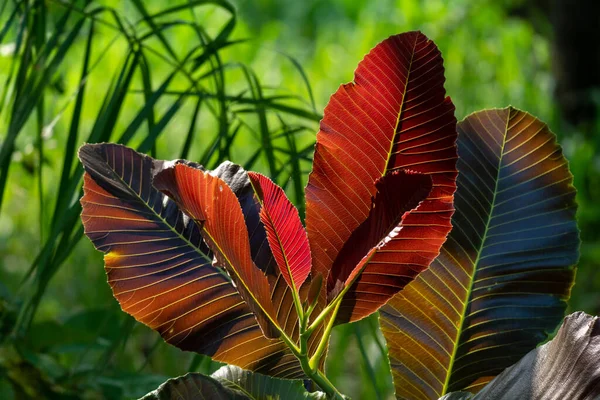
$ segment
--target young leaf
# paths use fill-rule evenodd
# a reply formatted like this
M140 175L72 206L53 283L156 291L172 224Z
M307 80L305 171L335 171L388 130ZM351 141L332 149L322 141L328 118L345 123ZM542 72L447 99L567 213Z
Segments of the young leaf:
M264 175L249 171L248 175L257 196L261 204L260 218L266 230L270 247L280 270L289 287L298 292L310 272L311 266L311 259L307 236L296 209L287 198L283 190Z
M355 73L354 82L340 86L327 105L317 138L313 167L306 190L307 207L306 224L313 261L313 271L327 277L338 254L355 229L366 220L371 209L371 200L376 192L375 181L392 171L407 169L432 176L433 188L428 197L423 200L415 212L406 217L406 226L417 222L421 219L428 220L429 230L422 232L422 239L445 237L451 228L450 221L453 210L452 201L456 175L456 122L453 103L445 96L442 58L435 44L419 32L409 32L388 38L374 48L360 63ZM396 261L391 257L388 262Z
M184 400L204 399L235 400L273 399L298 400L325 400L326 396L320 392L309 393L304 388L301 382L279 379L257 374L232 366L224 366L210 376L203 375L198 373L189 373L181 377L170 379L163 384L156 390L143 397L141 400L169 400L173 399Z
M290 378L298 378L303 376L300 366L283 342L266 340L253 315L224 271L212 265L212 255L204 243L197 226L184 216L175 204L151 185L153 173L163 169L167 163L139 154L119 144L83 145L78 154L85 168L82 219L86 233L97 249L105 253L106 270L112 290L124 311L160 333L166 341L182 349L209 355L217 360L267 374ZM219 167L217 171L226 182L234 176L226 165Z
M475 396L469 393L455 394L444 396L444 400L454 399L459 400L502 400L525 399L533 400L558 399L586 399L591 400L600 398L600 319L581 312L577 312L566 317L555 338L549 342L531 351L516 364L508 368L494 379Z
M573 180L559 146L546 125L529 114L510 107L473 113L458 125L459 174L452 231L439 256L430 267L381 309L382 330L387 341L398 396L419 399L436 399L450 391L467 390L474 393L504 369L515 362L547 337L561 321L574 279L579 243L575 218L576 208Z
M198 225L203 234L204 239L215 255L217 264L225 268L235 283L238 290L254 314L266 337L277 339L280 335L277 325L276 315L270 297L269 285L266 277L255 265L252 261L247 229L239 201L229 186L221 179L206 172L182 164L178 164L173 167L162 170L154 178L154 186L172 198L187 215Z
M429 259L435 258L445 237L427 237L429 228L427 219L423 219L417 223L405 227L403 223L410 211L418 206L420 202L428 196L432 188L432 180L430 175L401 171L395 171L376 181L377 190L369 216L351 235L334 263L329 278L329 297L333 298L341 287L350 287L344 296L337 318L337 323L351 322L371 314L429 265ZM428 241L420 240L421 235Z

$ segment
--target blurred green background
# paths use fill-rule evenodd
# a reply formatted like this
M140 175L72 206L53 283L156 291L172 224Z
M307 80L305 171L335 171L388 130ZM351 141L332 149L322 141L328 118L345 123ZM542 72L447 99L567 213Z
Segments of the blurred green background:
M568 1L516 0L331 0L239 0L232 2L133 0L114 1L4 0L0 5L0 367L0 398L63 398L106 399L138 398L168 378L190 371L211 372L219 366L206 357L182 352L165 344L157 334L121 312L106 283L101 254L83 236L78 218L81 171L74 152L83 142L120 141L162 159L187 158L213 167L226 158L273 177L301 209L319 117L330 96L341 83L350 81L356 65L371 48L391 34L420 29L438 44L445 60L447 93L453 98L458 119L482 108L513 106L526 110L547 122L563 144L578 190L581 257L570 308L600 315L600 211L599 104L600 49L594 20L600 13L594 1L580 0L575 8ZM375 315L357 324L336 328L329 354L328 376L339 388L355 398L391 398L393 389L385 361L386 353Z

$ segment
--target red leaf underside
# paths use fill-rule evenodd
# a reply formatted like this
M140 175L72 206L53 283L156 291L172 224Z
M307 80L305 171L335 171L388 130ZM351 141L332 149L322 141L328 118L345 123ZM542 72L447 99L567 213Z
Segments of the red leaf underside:
M185 213L200 226L205 240L215 255L218 264L227 270L235 283L238 290L254 314L265 335L270 338L276 338L280 336L274 325L277 319L270 297L269 283L263 272L255 266L252 260L247 230L239 201L229 186L221 179L203 171L180 164L160 172L154 179L154 185L174 200Z
M298 291L306 279L311 270L311 259L307 236L301 222L297 211L285 195L282 189L265 176L257 173L249 172L249 177L262 205L260 216L266 230L270 247L281 272L289 286Z

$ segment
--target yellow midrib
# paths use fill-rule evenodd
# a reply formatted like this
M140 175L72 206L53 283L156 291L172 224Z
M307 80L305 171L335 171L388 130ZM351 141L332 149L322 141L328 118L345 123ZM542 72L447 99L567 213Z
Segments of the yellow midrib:
M407 69L406 78L406 83L404 89L396 123L394 128L394 132L387 155L386 164L382 172L382 177L386 175L389 170L390 163L395 142L398 135L399 135L398 128L399 127L405 103L405 99L410 79L410 74L412 67L412 65L416 51L416 47L419 36L420 35L416 35L410 62Z
M512 109L509 108L505 126L503 138L499 156L495 184L489 213L484 232L484 234L479 247L477 250L477 257L473 265L473 272L470 283L463 306L459 327L456 332L454 344L452 353L446 374L446 376L440 397L447 394L453 367L456 358L456 354L459 346L459 340L464 327L466 310L471 297L475 279L474 279L484 245L487 239L487 235L495 204L499 181L500 168L501 166L508 134L508 125L511 119L511 113Z

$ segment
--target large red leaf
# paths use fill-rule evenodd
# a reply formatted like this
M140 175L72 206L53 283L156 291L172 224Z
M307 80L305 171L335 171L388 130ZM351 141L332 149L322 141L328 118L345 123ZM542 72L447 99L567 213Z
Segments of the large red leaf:
M365 57L356 70L354 82L342 85L331 98L325 112L317 138L313 167L306 190L307 205L306 224L313 260L313 271L327 276L342 247L354 231L369 215L372 197L376 192L375 181L391 171L406 169L431 175L433 187L428 197L402 222L406 226L419 225L418 237L398 243L397 255L417 244L433 243L426 249L428 253L418 263L425 264L436 255L451 227L452 204L456 175L456 122L453 103L445 95L442 59L438 48L420 32L411 32L390 37L378 45ZM398 260L393 253L388 253L385 262L392 264ZM355 318L360 318L365 313L357 310ZM367 292L356 292L357 300ZM415 253L424 249L414 247Z
M261 220L265 227L270 247L281 272L288 285L297 292L310 273L311 265L311 259L307 236L300 220L298 212L288 199L282 189L265 176L254 172L248 174L262 207L260 213Z
M255 194L246 171L238 165L228 162L224 162L211 173L220 177L224 180L236 195L240 203L250 237L250 242L252 258L255 263L266 275L271 289L271 301L274 305L279 324L292 339L297 340L299 331L298 318L290 287L283 277L270 249L265 228L260 219L261 203ZM318 344L318 334L310 337L309 344L309 354L313 352ZM301 299L307 294L310 277L300 289ZM318 308L315 312L321 311Z
M367 266L365 258L368 253L384 246L403 228L400 224L405 213L416 207L430 193L432 186L431 177L423 174L401 171L395 171L379 179L376 183L377 192L372 202L372 206L368 217L352 234L343 247L333 266L329 276L328 287L329 293L336 286L349 284L356 278L358 266Z
M256 317L266 337L275 338L281 336L276 328L277 322L276 314L270 299L270 287L267 279L261 270L255 266L252 260L247 228L239 201L229 186L221 179L206 172L179 163L171 168L165 169L157 174L154 179L154 186L176 201L181 209L200 226L204 239L215 255L217 264L225 268L235 283L238 290Z
M419 225L404 226L403 222L409 214L431 192L432 184L430 175L394 171L376 182L377 191L369 217L353 233L342 249L339 256L334 263L330 277L336 276L337 281L329 280L329 298L332 299L343 286L350 286L342 301L340 309L337 315L336 323L343 323L353 321L374 312L429 265L430 259L437 255L438 244L445 239L440 236L436 241L429 237L424 244L419 238L420 232L429 228L426 220ZM392 253L393 261L388 262Z
M111 287L123 310L160 333L166 341L182 349L209 355L217 360L266 374L289 378L298 378L303 376L300 366L283 342L265 339L254 316L224 271L212 265L212 255L204 243L197 226L184 216L175 204L152 186L152 174L164 167L164 163L119 145L84 145L78 153L85 169L82 219L86 233L97 249L105 253L106 270ZM225 180L230 180L229 169L220 167Z

